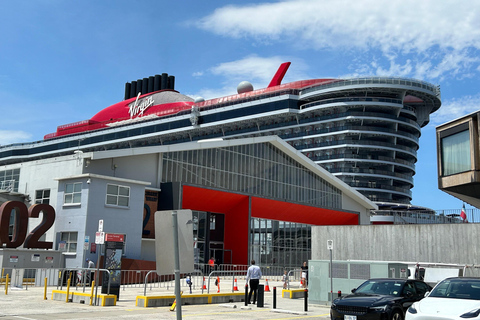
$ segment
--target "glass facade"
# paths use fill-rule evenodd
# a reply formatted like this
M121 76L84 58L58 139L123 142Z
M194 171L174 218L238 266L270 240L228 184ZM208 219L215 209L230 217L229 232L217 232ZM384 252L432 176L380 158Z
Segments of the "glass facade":
M173 182L180 181L185 183L220 189L290 202L294 202L332 208L341 208L341 191L326 181L286 155L275 147L268 143L261 143L210 149L204 149L164 153L163 158L163 167L162 182Z
M206 264L212 256L215 260L215 264L227 264L231 263L231 252L225 252L223 239L224 237L224 214L197 211L193 211L193 227L194 249L194 263Z
M162 182L180 182L213 188L284 201L333 208L341 208L341 191L279 150L269 143L260 143L245 145L164 153ZM311 257L311 229L310 225L291 222L252 218L250 222L250 256L262 265L276 265L284 267L299 267ZM218 221L223 215L216 214L216 220L211 219L214 213L194 212L194 234L196 245L196 262L203 263L208 259L207 252L215 256L218 263L229 263L229 253L222 250L222 236L218 237Z
M291 268L300 267L304 261L308 261L311 256L311 229L310 225L290 222L277 221L255 218L251 220L251 240L252 238L251 257L261 265L276 265Z

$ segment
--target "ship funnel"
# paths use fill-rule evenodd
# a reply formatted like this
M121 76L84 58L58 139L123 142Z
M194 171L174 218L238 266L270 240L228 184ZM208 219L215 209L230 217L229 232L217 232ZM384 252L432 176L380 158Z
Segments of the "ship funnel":
M147 77L130 82L125 83L125 92L124 99L126 100L137 96L138 93L145 94L162 90L167 90L165 89L174 90L175 88L175 77L170 75L170 77L167 73L163 73L160 75L158 74L154 76Z

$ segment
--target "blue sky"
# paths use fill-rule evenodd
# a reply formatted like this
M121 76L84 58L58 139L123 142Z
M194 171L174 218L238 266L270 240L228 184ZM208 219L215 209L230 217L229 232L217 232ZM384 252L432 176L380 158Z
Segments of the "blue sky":
M315 78L344 78L362 76L387 76L416 78L441 86L442 106L431 118L430 124L423 128L417 162L412 204L438 209L460 209L461 201L437 189L435 126L480 109L480 1L467 2L422 0L356 1L337 0L259 1L137 1L107 0L101 1L17 0L2 2L2 18L0 22L0 107L3 120L0 125L0 145L41 140L45 134L56 131L58 125L89 119L100 110L123 99L125 83L163 72L176 76L176 90L193 97L213 98L236 93L236 86L243 80L249 80L256 89L266 87L281 62L293 62L283 82Z

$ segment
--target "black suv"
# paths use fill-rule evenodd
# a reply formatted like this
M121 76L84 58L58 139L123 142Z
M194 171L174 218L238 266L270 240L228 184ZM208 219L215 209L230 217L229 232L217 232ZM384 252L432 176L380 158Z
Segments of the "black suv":
M366 281L357 288L352 290L352 294L340 297L336 299L332 302L330 314L332 320L372 320L376 319L387 320L403 320L407 309L413 303L422 299L427 291L432 289L429 285L424 282L419 280L383 278L381 279L371 279Z

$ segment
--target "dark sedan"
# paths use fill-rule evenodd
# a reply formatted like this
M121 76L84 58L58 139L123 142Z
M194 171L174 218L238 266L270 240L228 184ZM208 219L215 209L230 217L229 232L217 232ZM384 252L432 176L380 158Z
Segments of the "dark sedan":
M415 302L421 300L424 296L426 292L432 289L429 285L422 281L406 279L371 279L366 281L357 288L352 290L352 294L340 297L336 299L332 302L330 314L332 320L403 320L407 309Z

